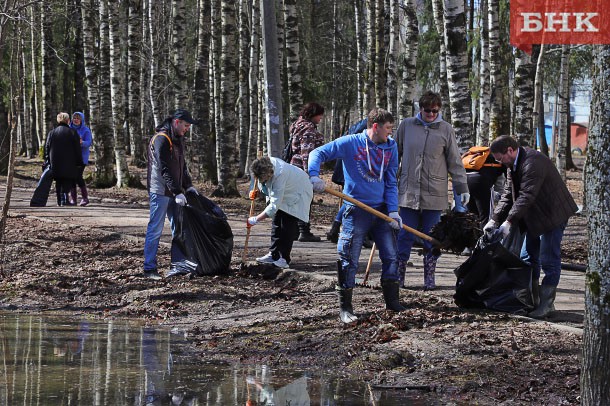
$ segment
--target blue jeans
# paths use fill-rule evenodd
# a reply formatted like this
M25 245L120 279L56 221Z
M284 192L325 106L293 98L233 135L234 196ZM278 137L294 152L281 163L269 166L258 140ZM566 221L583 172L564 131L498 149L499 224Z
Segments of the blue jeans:
M160 239L163 230L166 214L169 220L173 237L175 232L174 216L177 205L172 197L167 196L154 193L149 193L150 207L150 215L145 238L144 249L144 271L147 272L157 270L157 253Z
M418 231L421 222L421 231L425 234L429 234L431 228L439 222L442 211L440 210L416 210L404 207L400 207L400 215L404 224ZM403 229L402 228L398 234L398 239L397 243L398 249L398 259L405 262L409 260L413 244L415 239L415 235ZM424 247L427 253L432 249L432 243L426 240L423 240Z
M363 242L366 236L370 232L377 247L382 264L381 279L399 280L397 265L395 232L386 221L364 210L352 205L346 205L342 221L342 226L337 247L341 262L344 278L341 288L354 288L358 264ZM376 208L387 215L387 210Z
M531 264L533 272L532 277L534 281L539 280L541 268L545 275L541 284L544 285L556 287L559 283L561 271L561 243L566 224L567 223L563 223L554 229L540 236L533 236L526 232L525 240L520 255L523 260Z

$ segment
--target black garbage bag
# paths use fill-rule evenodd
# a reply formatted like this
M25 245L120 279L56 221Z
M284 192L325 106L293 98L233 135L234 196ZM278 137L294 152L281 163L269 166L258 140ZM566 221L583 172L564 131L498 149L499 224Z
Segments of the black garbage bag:
M45 165L40 179L35 190L30 202L30 207L45 207L47 203L49 195L53 181L53 173L51 169L50 165Z
M532 292L532 267L502 245L501 237L495 236L489 239L484 235L478 242L471 256L460 266L454 270L457 279L454 300L459 307L470 308L483 308L516 314L525 314L534 308Z
M233 242L233 234L226 216L220 207L210 200L203 196L188 191L186 195L188 204L184 207L176 205L175 222L176 228L171 250L172 262L170 275L191 273L198 276L223 274L228 272L232 256Z

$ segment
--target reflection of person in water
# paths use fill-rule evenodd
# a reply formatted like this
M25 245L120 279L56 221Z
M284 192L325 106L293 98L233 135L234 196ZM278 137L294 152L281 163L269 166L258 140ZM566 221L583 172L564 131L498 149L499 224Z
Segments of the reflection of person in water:
M255 385L259 392L258 400L258 404L263 405L271 405L280 406L284 405L299 406L310 406L310 399L307 386L309 378L304 376L293 381L287 385L275 390L273 388L270 384L261 382L250 376L249 375L246 379L247 384ZM247 405L255 404L248 399Z
M156 330L148 328L143 328L142 333L142 362L146 373L145 377L146 387L145 400L144 404L159 404L167 395L164 385L163 376L164 371L157 354L157 349Z
M89 329L90 329L88 321L81 321L78 326L76 338L75 340L73 339L68 342L68 347L72 355L81 354L84 348L85 341L89 333Z

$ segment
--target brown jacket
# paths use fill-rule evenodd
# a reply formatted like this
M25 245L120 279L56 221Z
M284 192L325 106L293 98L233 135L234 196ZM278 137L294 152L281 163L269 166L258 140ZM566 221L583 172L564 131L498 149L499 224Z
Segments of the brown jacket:
M552 230L568 220L578 209L576 204L559 173L549 158L543 154L533 149L520 147L517 162L516 170L509 168L506 185L501 199L493 213L492 218L499 223L506 219L513 225L518 224L522 231L526 230L534 236L539 236Z

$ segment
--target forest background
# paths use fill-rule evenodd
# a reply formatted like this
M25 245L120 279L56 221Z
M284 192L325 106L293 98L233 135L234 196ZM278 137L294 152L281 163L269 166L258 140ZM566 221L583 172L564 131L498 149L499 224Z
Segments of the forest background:
M608 213L609 159L602 152L609 149L610 115L610 46L537 45L531 55L509 46L509 0L119 0L5 0L0 6L0 171L7 173L13 155L38 156L58 112L84 111L94 139L90 184L99 187L138 186L142 181L129 172L129 165L146 166L146 145L156 126L176 107L188 108L200 121L187 139L188 162L196 181L216 184L216 196L238 196L236 180L243 176L259 150L276 156L285 140L286 129L304 103L315 101L325 106L327 113L320 127L327 141L334 139L375 105L390 110L398 120L415 114L415 102L424 89L439 91L444 99L443 117L454 126L460 149L488 143L500 134L512 134L525 144L536 147L536 131L544 126L542 103L545 94L553 94L558 101L557 142L549 148L542 136L540 149L551 156L561 174L571 167L569 139L569 95L575 79L592 78L592 107L585 173L586 202L590 239L582 387L590 401L609 392L594 383L608 381L610 359L607 327L610 303L610 271L606 257L610 235ZM270 98L270 89L280 94L277 99Z

